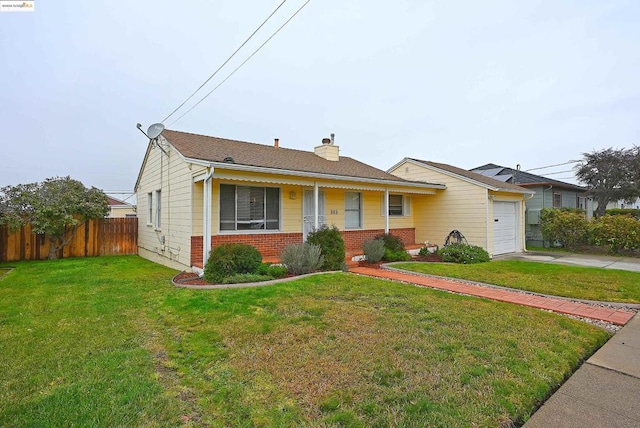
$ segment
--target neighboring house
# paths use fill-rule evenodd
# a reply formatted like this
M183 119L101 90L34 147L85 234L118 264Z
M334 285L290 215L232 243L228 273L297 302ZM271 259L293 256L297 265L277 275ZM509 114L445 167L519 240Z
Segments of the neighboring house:
M178 269L203 267L211 248L223 243L240 242L253 245L268 259L276 259L287 244L303 242L309 232L323 224L336 225L341 231L348 250L361 250L364 241L382 233L390 232L401 237L405 244L443 239L442 233L430 224L430 214L438 195L446 189L445 184L408 181L348 157L339 156L339 147L327 138L311 152L280 147L277 138L272 146L165 130L157 141L149 144L135 186L139 216L139 255Z
M535 195L530 199L526 201L526 237L527 245L538 246L543 246L544 242L540 228L540 211L544 208L580 208L585 210L589 219L593 215L593 201L586 196L587 188L518 170L493 164L487 164L470 170L472 171L497 180L517 185L535 191Z
M638 199L628 201L624 200L620 200L613 202L607 203L607 209L640 209L640 198L636 198ZM594 203L594 209L598 208L597 207L597 203Z
M416 181L438 182L446 185L447 191L439 192L430 199L429 209L425 210L420 221L429 231L430 242L442 246L448 234L453 230L459 230L471 245L484 247L492 256L525 251L524 224L525 201L533 197L534 191L449 165L411 158L405 158L387 171L404 179Z
M132 217L136 217L136 212L134 206L118 199L114 198L110 196L107 196L108 203L109 207L109 212L107 216L109 218L117 218Z

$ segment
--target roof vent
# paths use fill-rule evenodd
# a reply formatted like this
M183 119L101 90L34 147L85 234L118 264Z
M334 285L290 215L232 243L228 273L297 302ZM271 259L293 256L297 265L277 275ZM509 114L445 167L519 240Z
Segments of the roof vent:
M234 159L231 157L225 157L223 160L223 162L228 163L235 163Z
M330 138L323 138L322 140L322 144L325 145L330 145L332 142Z

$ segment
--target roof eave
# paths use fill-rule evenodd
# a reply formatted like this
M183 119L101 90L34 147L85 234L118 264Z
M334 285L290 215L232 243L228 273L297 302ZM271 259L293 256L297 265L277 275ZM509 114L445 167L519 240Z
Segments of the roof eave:
M317 173L306 171L300 171L272 168L222 162L212 162L199 159L184 157L185 161L203 166L249 172L289 175L293 176L324 179L346 181L384 185L388 185L432 189L446 189L446 186L441 184L415 182L402 180L394 180L378 179L363 177L347 176L331 174Z

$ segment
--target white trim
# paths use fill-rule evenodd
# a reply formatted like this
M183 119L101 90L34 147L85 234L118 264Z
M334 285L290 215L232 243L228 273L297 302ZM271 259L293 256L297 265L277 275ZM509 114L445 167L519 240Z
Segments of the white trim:
M443 169L408 158L404 158L404 159L386 171L389 172L399 167L404 163L409 163L432 171L441 173L449 176L484 188L489 190L510 193L514 193L533 194L536 192L526 189L521 190L491 186L482 182L452 172L447 170Z
M379 186L369 186L354 184L346 184L331 182L277 178L270 177L228 173L222 173L216 172L213 178L224 180L274 184L283 185L290 185L308 187L313 187L316 181L321 188L330 188L351 190L366 191L384 192L385 187ZM402 189L393 189L397 193L431 195L437 194L435 190L427 189L418 189L408 188ZM202 175L195 175L194 182L202 181Z
M432 189L446 189L446 186L442 184L436 184L406 181L400 181L349 176L310 172L306 171L298 171L236 164L220 162L208 162L207 166L224 169L251 172L287 175L302 177L317 178L322 178L331 180L348 181L386 185L392 185L402 187L404 186L413 188ZM201 164L201 160L190 158L184 158L187 163Z

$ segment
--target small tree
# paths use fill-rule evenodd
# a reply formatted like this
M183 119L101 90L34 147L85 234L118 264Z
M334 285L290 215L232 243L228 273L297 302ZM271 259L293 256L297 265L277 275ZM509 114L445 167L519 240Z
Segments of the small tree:
M33 232L40 234L48 234L50 243L49 259L57 259L57 252L68 244L74 236L79 226L89 219L104 218L107 214L109 209L106 195L100 190L93 187L88 189L79 181L66 177L47 178L43 183L32 183L13 186L7 186L0 189L0 225L7 225L13 230L19 229L22 225L31 224Z
M595 215L600 216L605 214L607 204L612 201L634 199L640 196L640 147L636 146L631 149L622 149L618 150L610 148L590 153L583 153L584 158L576 167L576 177L589 188L589 193L597 203Z

